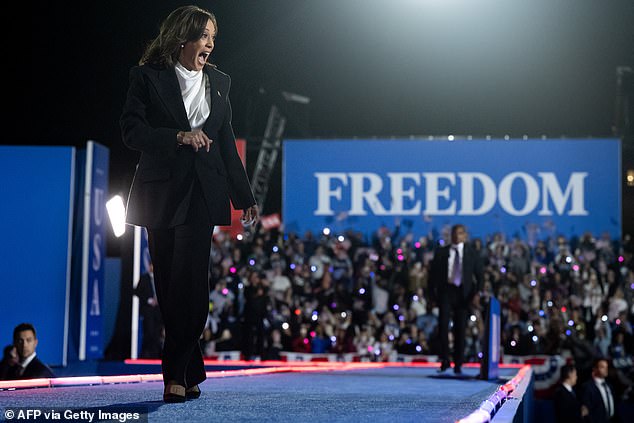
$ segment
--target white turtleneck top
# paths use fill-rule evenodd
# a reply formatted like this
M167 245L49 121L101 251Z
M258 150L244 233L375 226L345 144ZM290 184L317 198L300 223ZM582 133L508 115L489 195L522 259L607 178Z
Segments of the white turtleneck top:
M210 113L211 98L208 79L207 75L202 71L192 71L188 70L178 62L174 65L188 119L192 130L197 130L203 127Z

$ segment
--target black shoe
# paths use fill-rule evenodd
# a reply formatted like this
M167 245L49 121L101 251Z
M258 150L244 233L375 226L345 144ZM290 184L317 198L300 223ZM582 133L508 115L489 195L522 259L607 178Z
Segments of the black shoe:
M461 367L457 366L459 367L454 367L454 374L458 375L462 375L462 372Z
M190 388L187 388L186 393L185 392L186 399L196 399L200 397L201 395L201 391L198 385L196 385Z
M163 397L164 402L168 403L172 403L185 402L186 400L186 389L184 386L173 383L170 383L165 386Z
M442 373L446 371L450 367L449 363L443 362L440 367L437 371L438 373Z

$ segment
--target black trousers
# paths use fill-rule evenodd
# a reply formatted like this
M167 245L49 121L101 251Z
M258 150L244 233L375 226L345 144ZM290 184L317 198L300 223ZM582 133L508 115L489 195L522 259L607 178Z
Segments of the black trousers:
M164 384L173 381L188 388L205 381L206 375L199 340L206 324L209 307L209 285L208 278L209 258L213 228L209 223L205 202L197 180L195 180L190 202L184 223L165 229L148 229L148 244L153 265L156 291L165 329L165 338L162 354L162 368Z
M462 291L462 287L457 287L449 283L444 292L439 299L439 329L441 353L440 358L442 363L449 364L449 322L452 313L453 315L453 326L454 346L453 357L455 367L461 367L464 361L465 335L469 305L464 298Z

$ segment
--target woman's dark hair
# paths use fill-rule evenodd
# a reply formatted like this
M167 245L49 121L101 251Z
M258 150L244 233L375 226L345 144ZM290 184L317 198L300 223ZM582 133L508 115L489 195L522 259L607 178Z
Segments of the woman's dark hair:
M142 65L147 63L164 66L172 66L176 64L182 44L189 41L195 41L201 38L209 20L213 22L216 32L218 29L216 19L212 13L197 6L189 5L191 6L183 6L174 10L161 24L159 34L148 46L139 62Z

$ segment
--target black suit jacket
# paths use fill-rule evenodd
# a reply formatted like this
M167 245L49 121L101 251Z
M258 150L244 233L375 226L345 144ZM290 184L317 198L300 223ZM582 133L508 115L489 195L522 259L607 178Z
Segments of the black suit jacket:
M191 131L174 67L161 67L148 64L131 68L128 93L120 120L123 140L128 147L141 152L128 200L126 222L153 229L167 228L192 184L195 175L199 179L209 213L209 220L212 225L230 225L230 199L236 209L245 209L255 204L248 178L235 146L235 139L231 125L232 114L229 99L230 77L211 66L205 66L204 71L209 79L211 90L211 112L202 130L213 142L209 152L202 150L196 152L189 146L178 146L176 136L178 131Z
M17 365L13 367L10 373L10 379L26 379L47 378L51 378L55 377L51 369L45 364L39 360L36 356L29 364L25 369L21 376L16 373L20 366Z
M461 282L464 299L469 302L482 287L483 277L483 267L481 259L473 247L469 243L464 243L462 263L462 278ZM448 263L450 250L450 246L445 246L437 249L432 260L430 273L431 291L432 299L438 301L446 295L447 288L449 284L448 279Z
M583 421L581 415L581 404L576 395L568 391L563 385L559 385L556 390L554 396L555 421L558 423L578 423Z
M601 393L600 392L593 379L592 379L583 384L582 398L582 402L588 409L588 421L595 423L601 423L609 421ZM616 413L616 406L613 388L608 384L611 390L614 410L615 415Z

